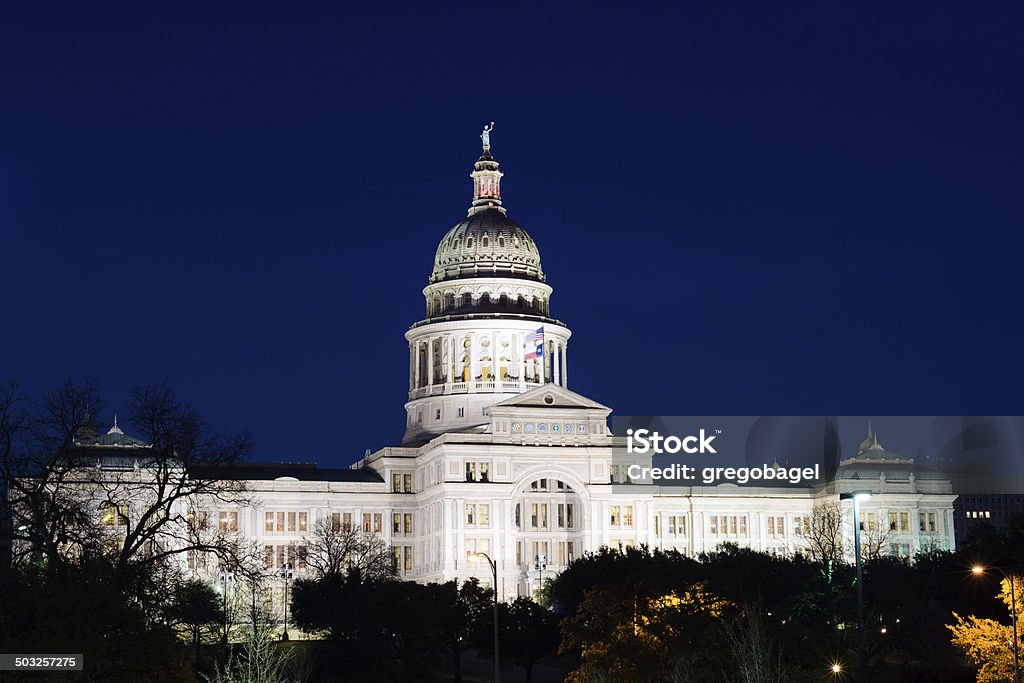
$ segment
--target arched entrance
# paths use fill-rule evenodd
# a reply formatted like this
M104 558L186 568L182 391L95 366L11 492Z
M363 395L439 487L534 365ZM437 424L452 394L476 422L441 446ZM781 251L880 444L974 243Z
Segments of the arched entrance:
M584 501L577 491L557 476L533 478L517 495L514 502L515 549L516 565L518 569L517 595L532 597L545 578L552 578L584 551Z

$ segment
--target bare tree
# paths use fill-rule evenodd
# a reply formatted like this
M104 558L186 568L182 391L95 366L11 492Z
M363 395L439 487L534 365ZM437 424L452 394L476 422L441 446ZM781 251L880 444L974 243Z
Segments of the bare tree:
M334 524L329 519L321 519L315 526L313 535L305 540L307 549L306 563L317 578L338 575L343 576L356 570L365 579L376 580L393 577L395 573L394 560L389 546L380 536L355 529Z
M836 502L821 502L815 504L812 510L810 525L807 537L811 557L818 561L839 563L843 561L844 555L844 519L841 507Z
M866 560L877 560L887 554L892 533L887 525L878 523L872 524L867 524L861 519L862 528L861 535L862 556Z
M231 468L252 449L249 435L212 432L192 406L179 400L165 382L132 390L128 416L145 447L117 449L88 448L96 443L94 417L102 405L96 380L68 380L36 402L28 401L12 382L0 394L0 475L7 490L2 502L11 521L12 556L17 561L33 558L53 570L101 556L111 563L118 576L128 580L180 553L211 553L225 562L238 563L237 528L231 524L203 522L201 506L243 503L246 499L243 483L229 476Z

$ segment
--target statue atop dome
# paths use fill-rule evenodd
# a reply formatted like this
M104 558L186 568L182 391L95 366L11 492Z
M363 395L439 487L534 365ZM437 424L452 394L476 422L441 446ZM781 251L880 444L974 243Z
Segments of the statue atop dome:
M480 136L482 141L483 147L487 150L490 146L490 133L494 126L493 120L489 125L485 125Z

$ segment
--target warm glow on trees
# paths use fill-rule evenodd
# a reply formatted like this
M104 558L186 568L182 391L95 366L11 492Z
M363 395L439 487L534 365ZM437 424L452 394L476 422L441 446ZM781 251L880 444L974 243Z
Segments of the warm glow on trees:
M980 667L977 676L977 683L1002 683L1013 680L1014 659L1013 652L1013 632L1012 627L990 619L983 619L972 616L964 618L954 612L956 623L947 626L952 633L952 641L972 662ZM1017 616L1018 620L1024 619L1024 589L1019 581L1015 581L1016 589ZM1004 579L1001 583L1001 592L999 596L1010 610L1011 601L1010 582Z

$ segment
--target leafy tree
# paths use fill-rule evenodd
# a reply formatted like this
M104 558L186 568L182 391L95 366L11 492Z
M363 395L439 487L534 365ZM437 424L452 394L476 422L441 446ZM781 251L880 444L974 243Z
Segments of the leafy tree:
M715 676L722 666L715 640L717 621L735 609L734 605L709 592L702 585L694 585L683 591L663 593L650 586L634 584L625 586L604 585L587 592L578 612L562 621L562 652L579 652L581 664L566 680L576 683L601 679L640 682L669 680L682 657L699 673Z
M190 634L198 658L203 631L216 627L223 623L224 615L221 598L209 583L199 578L191 578L173 587L171 602L166 611L169 624L183 627Z
M556 654L558 650L560 638L558 618L552 612L526 597L520 597L511 603L499 603L500 654L503 661L509 661L525 669L527 683L532 681L533 668L537 661L545 657ZM481 654L493 656L493 640L484 639L485 647L481 647ZM493 612L488 617L481 620L489 634L493 626Z
M1013 680L1014 674L1013 639L1012 627L991 619L985 619L972 616L962 617L954 612L955 623L946 627L952 632L951 639L954 645L964 653L978 668L977 683L1000 683ZM1024 620L1024 587L1019 579L1015 579L1017 615L1018 623ZM1009 581L1004 579L1001 583L1001 591L999 596L1010 611L1013 598ZM1018 648L1024 648L1024 644L1018 641Z

